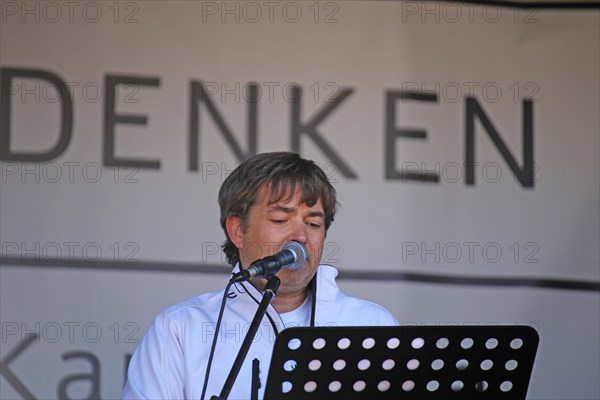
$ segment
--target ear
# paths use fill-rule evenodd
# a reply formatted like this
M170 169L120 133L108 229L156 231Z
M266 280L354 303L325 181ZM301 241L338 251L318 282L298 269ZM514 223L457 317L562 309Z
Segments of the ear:
M237 248L239 249L243 242L242 237L242 228L241 219L236 216L230 216L226 218L225 226L230 239Z

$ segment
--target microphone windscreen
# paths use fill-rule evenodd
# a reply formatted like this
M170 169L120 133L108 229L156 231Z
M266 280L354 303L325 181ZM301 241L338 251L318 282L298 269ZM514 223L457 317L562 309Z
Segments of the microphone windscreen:
M293 270L298 269L304 265L307 259L308 255L307 251L303 245L295 241L291 241L286 243L282 246L282 250L287 250L291 251L294 255L294 263L289 265L284 268L288 269L292 269Z

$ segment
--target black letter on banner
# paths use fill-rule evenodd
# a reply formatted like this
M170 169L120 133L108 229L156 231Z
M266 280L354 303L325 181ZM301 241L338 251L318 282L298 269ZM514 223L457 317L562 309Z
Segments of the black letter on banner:
M51 160L57 157L65 151L70 141L72 135L73 119L73 108L72 99L68 90L62 79L53 73L43 70L2 68L0 71L1 96L0 103L0 160L9 160L31 162L42 162ZM10 147L10 126L12 93L9 89L13 86L12 81L16 77L43 80L47 81L56 86L60 94L61 106L61 121L59 137L57 144L51 149L42 153L11 152Z
M385 178L388 180L408 180L432 183L439 183L439 174L427 172L423 173L399 171L395 169L396 162L395 139L398 137L404 137L420 139L426 139L426 130L404 129L396 129L396 101L401 100L413 100L438 103L438 99L437 94L433 92L422 92L388 91L386 94L386 116L385 165Z
M70 352L64 354L62 357L63 360L68 360L74 358L82 358L88 361L92 367L92 372L89 374L75 374L64 378L59 382L58 391L58 399L70 399L67 394L67 386L72 382L84 380L89 380L91 383L91 390L89 394L85 399L100 399L100 362L94 354L86 352Z
M190 114L189 159L189 169L196 172L199 168L200 120L200 114L197 102L205 103L209 113L213 119L238 161L242 162L246 159L256 154L257 148L257 106L259 97L258 92L258 86L253 83L248 84L248 117L247 121L248 125L247 132L248 153L244 153L235 138L232 132L210 98L202 83L203 82L191 81L190 86Z
M293 85L291 98L292 106L292 151L300 153L300 138L302 134L308 135L313 141L333 163L345 177L352 179L357 179L357 175L341 158L317 131L317 126L354 91L348 88L341 90L339 94L329 100L329 103L308 122L305 124L300 123L300 117L301 111L300 107L301 95L301 88Z
M33 334L31 335L26 335L26 338L3 358L0 362L0 373L23 399L35 399L34 395L28 389L7 366L18 357L17 356L23 352L30 344L38 340L38 334Z
M525 99L523 102L523 168L521 169L511 154L508 148L478 102L474 97L468 97L466 111L466 185L475 185L475 116L479 119L492 141L511 170L523 187L533 188L534 184L534 167L533 144L533 101Z
M125 84L147 86L159 86L160 82L158 78L146 78L130 76L123 76L105 75L105 90L106 94L104 106L104 138L103 155L104 165L109 166L118 166L124 164L132 164L140 168L156 169L160 169L160 160L118 159L114 156L115 151L115 125L119 123L124 124L128 124L147 125L147 117L144 115L119 115L115 113L116 95L116 89L117 85Z

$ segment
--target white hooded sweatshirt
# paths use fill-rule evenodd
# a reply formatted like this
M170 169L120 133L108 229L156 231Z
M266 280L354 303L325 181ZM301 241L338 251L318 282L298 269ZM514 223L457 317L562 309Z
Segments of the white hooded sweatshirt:
M127 382L122 395L122 399L201 399L206 370L224 290L191 298L168 308L158 315L135 351L129 365ZM312 311L310 318L301 317L313 326L394 326L399 324L394 316L382 307L367 301L347 296L340 290L335 281L338 272L333 266L320 265L312 286L313 293L310 297ZM262 293L246 282L233 284L229 292L212 363L205 398L209 400L212 395L219 395L225 382L262 297ZM270 305L251 346L229 396L229 400L249 400L263 397L275 339L278 333L286 327L281 317L274 308ZM252 395L252 380L258 372L261 387Z

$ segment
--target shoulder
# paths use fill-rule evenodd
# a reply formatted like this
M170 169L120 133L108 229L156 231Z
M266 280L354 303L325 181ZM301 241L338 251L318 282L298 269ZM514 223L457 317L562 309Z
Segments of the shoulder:
M201 294L172 305L163 310L160 314L169 315L175 315L183 313L190 310L202 310L211 309L215 307L219 307L224 293L224 289L221 290L202 294Z
M329 265L321 265L318 272L317 293L319 305L323 312L321 323L337 325L355 326L360 325L366 326L373 325L380 325L387 326L398 325L396 318L385 308L375 303L355 297L349 296L342 292L335 281L339 271L334 267Z
M224 292L224 290L220 290L195 296L170 306L161 311L154 319L153 324L155 328L161 328L171 331L181 329L185 329L185 325L190 321L200 322L204 321L209 322L217 315Z
M123 398L185 399L187 354L192 354L199 360L205 360L210 347L206 345L214 335L214 319L218 313L224 290L208 293L193 297L168 307L159 313L149 327L134 353L129 364L126 386L123 393Z

